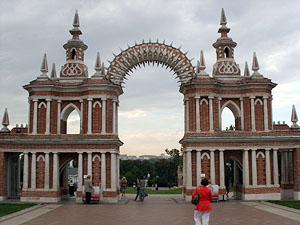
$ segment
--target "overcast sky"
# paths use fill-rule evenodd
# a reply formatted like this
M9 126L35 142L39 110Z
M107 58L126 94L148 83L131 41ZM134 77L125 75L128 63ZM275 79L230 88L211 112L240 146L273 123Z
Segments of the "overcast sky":
M182 52L189 51L188 58L195 58L192 62L194 67L202 49L203 49L208 71L209 75L216 60L215 50L212 45L220 35L217 33L220 21L221 8L225 9L228 25L231 30L229 34L237 44L235 51L235 58L243 73L245 60L251 68L253 51L257 53L261 73L279 85L273 91L273 121L285 121L290 125L292 103L296 105L296 110L300 113L300 0L269 0L236 1L196 0L132 1L92 0L57 0L53 1L27 0L0 0L0 115L2 120L4 109L8 108L11 127L21 123L26 124L28 117L28 93L21 87L40 75L40 68L43 54L47 53L49 69L55 61L58 74L60 68L65 62L65 51L62 46L71 38L69 31L72 27L75 10L78 9L80 20L80 27L83 33L81 38L89 47L85 53L85 62L89 69L89 75L95 74L94 67L97 51L100 52L101 60L105 61L105 67L113 58L112 53L119 54L120 48L127 49L127 43L131 46L139 42L158 39L176 47L182 46ZM126 82L123 94L120 98L119 119L119 133L121 140L125 143L121 150L121 154L138 155L163 153L165 148L180 148L178 141L183 137L183 95L179 93L179 84L172 73L160 67L148 66L133 72Z

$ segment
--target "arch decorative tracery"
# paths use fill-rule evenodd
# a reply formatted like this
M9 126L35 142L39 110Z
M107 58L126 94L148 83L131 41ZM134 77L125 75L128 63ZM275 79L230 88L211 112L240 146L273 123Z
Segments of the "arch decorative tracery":
M174 71L179 79L181 83L187 83L193 78L195 73L194 68L191 63L191 60L187 58L186 53L181 53L180 48L176 48L171 45L167 45L164 43L152 43L151 41L148 43L137 44L123 51L113 59L107 71L107 76L112 82L116 84L120 85L125 82L123 81L128 73L141 64L145 65L145 63L153 63L161 64Z

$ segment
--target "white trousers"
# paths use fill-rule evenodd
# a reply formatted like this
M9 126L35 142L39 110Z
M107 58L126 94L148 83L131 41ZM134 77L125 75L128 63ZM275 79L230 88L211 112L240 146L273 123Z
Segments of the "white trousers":
M200 211L194 210L194 217L195 225L209 225L209 221L210 213L209 211ZM202 220L202 224L201 222Z

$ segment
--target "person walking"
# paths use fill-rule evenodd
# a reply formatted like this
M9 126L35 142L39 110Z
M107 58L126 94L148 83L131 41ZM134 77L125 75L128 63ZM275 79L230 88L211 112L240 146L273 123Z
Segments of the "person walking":
M125 197L125 194L127 186L127 181L125 177L123 177L121 181L121 187L122 197Z
M140 181L140 185L139 198L140 201L144 201L145 195L146 181L144 176L142 176Z
M211 190L207 187L208 183L208 181L205 177L201 182L201 186L196 188L193 194L192 193L192 197L196 196L197 193L199 193L199 199L198 203L195 207L194 212L194 217L195 225L209 225L210 210L211 211L212 211L211 204L210 204L212 201L212 194ZM201 222L202 219L202 224Z
M135 198L134 201L136 201L139 195L140 189L140 176L138 176L136 185L137 187L137 193Z
M84 187L86 198L86 203L89 204L90 204L91 196L92 191L93 193L93 188L92 184L91 177L89 174L85 180Z

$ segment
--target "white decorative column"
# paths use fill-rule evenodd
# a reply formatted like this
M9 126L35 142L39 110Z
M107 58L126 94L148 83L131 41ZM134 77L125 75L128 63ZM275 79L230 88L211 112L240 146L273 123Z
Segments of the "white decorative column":
M80 134L84 133L83 132L83 127L82 129L83 125L83 100L80 100Z
M38 109L38 99L33 99L34 105L33 120L33 129L32 134L37 134L37 115L38 111L37 113Z
M44 188L45 190L49 190L49 182L50 166L50 159L48 151L46 154L45 152L45 175L44 184Z
M50 109L51 105L51 99L46 99L47 104L46 113L46 129L45 134L50 134L50 124L51 120L50 122L51 116L50 118L51 107Z
M116 134L118 134L118 112L119 102L117 102L116 107ZM118 181L118 183L119 183L119 182Z
M219 149L219 166L220 182L220 188L225 188L225 178L224 163L224 149Z
M121 155L117 154L117 176L116 180L117 178L116 183L119 190L120 188L120 182L119 184L120 176L120 156Z
M23 190L27 190L28 188L28 183L29 173L28 175L29 171L29 159L28 152L24 152L24 165L23 169L24 167L23 176Z
M272 131L273 129L273 111L272 102L273 98L271 94L270 100L271 114L271 119Z
M213 125L214 121L213 120L213 99L214 97L212 96L207 97L209 98L209 120L210 132L214 132Z
M278 154L277 156L278 149L273 149L273 175L274 185L277 186L279 185L278 168Z
M56 191L60 190L59 189L59 158L58 153L54 153L53 156L53 189Z
M241 129L243 132L244 128L244 108L243 99L241 96L240 101L241 115Z
M200 132L200 112L199 103L200 99L199 98L201 97L195 97L196 102L195 106L196 104L196 111L195 109L196 113L196 132Z
M57 134L60 134L61 132L61 100L58 100L57 103Z
M270 149L268 148L266 149L265 150L265 162L266 178L266 185L269 186L271 185L271 179L270 164Z
M102 127L101 134L106 134L106 98L103 98L102 101Z
M257 186L257 171L256 156L256 149L251 149L251 154L252 170L252 184L253 186Z
M270 130L268 128L268 115L267 100L268 99L265 95L263 98L264 110L264 130L266 131Z
M31 168L31 189L35 190L36 188L36 153L34 152L32 153Z
M183 186L186 186L186 154L184 150L183 153Z
M89 98L87 99L88 103L88 130L87 134L91 134L92 132L92 98Z
M78 190L81 191L82 191L83 179L83 153L79 152L78 155Z
M222 98L220 97L218 97L218 109L219 123L219 130L223 129L222 128L222 124L221 109L221 102Z
M197 182L197 183L198 188L201 184L201 172L202 174L201 167L201 149L199 150L197 150L196 155L196 166Z
M216 184L215 179L215 160L214 153L215 149L210 149L210 171L211 183L212 185Z
M113 134L116 134L116 113L117 101L115 100L113 100L113 125L112 123L113 127Z
M101 182L103 190L107 189L106 188L106 157L105 153L101 153Z
M294 175L293 160L293 150L289 150L288 153L288 169L289 173L288 178L290 184L293 184L294 182Z
M244 149L243 154L243 186L245 187L249 186L249 168L248 153L248 149Z
M116 153L111 153L111 189L112 191L116 191L116 174L117 172L116 167L117 169Z
M30 121L31 109L31 102L30 98L28 98L28 102L29 106L28 111L28 133L30 133L30 125L31 119Z
M250 96L251 106L251 127L252 131L256 131L255 124L255 114L254 99L255 97L254 96Z
M187 185L186 183L187 189L191 189L192 187L192 164L191 151L187 151L186 154L186 160L187 168L186 166L187 172L186 170L187 176L187 180L186 178Z
M92 152L88 152L88 163L87 161L88 165L88 175L90 175L91 176L91 180L92 180Z

